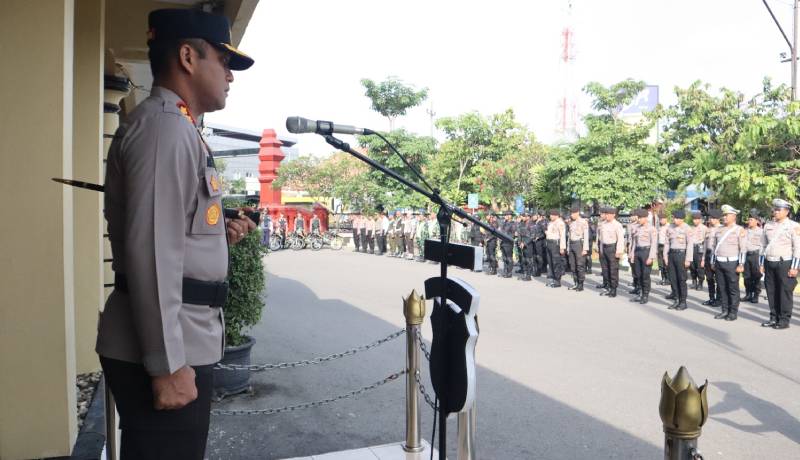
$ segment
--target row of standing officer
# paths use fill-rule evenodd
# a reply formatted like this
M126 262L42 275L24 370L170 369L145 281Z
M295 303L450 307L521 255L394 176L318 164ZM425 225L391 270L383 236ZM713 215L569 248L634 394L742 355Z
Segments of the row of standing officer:
M438 223L433 212L428 216L422 214L402 213L397 210L391 218L382 212L373 217L360 214L355 214L352 218L352 228L355 251L379 255L387 254L391 257L397 257L420 261L424 260L423 256L424 244L425 239L438 237Z

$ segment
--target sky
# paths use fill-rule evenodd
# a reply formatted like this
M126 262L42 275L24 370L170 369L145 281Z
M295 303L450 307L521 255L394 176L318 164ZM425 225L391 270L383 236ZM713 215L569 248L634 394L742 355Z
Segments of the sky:
M395 126L422 135L431 135L431 110L435 119L475 111L487 115L513 108L518 120L529 127L540 141L550 144L559 140L556 130L560 100L565 93L575 99L578 115L590 112L590 101L580 89L592 80L608 85L630 78L659 86L661 104L675 103L674 87L685 87L699 79L716 88L725 87L742 92L749 97L759 93L765 75L777 83L790 84L790 63L781 63L780 53L789 53L788 46L760 0L458 0L405 0L401 2L380 0L322 0L288 1L260 0L239 47L255 59L254 67L244 72L235 72L225 110L207 115L207 121L260 132L269 127L286 136L285 119L294 115L387 131L389 121L372 110L359 80L366 77L378 81L392 75L417 88L427 87L429 99L397 120ZM292 135L301 154L326 155L334 151L318 135ZM767 0L787 33L791 38L792 0ZM574 34L573 60L568 70L560 61L562 30L570 24ZM442 133L434 131L436 138L443 139Z

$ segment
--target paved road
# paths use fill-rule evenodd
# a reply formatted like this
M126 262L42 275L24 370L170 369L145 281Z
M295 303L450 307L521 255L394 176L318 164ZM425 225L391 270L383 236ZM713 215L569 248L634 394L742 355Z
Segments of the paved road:
M610 300L591 288L581 293L543 287L544 278L527 283L456 269L451 273L471 283L481 294L480 318L481 334L478 344L478 459L662 459L663 436L658 411L661 376L685 364L699 383L708 378L710 414L699 445L706 459L800 459L800 324L795 320L789 330L777 331L758 327L769 311L764 300L760 305L743 304L738 322L713 320L714 311L700 305L706 293L690 290L690 308L682 313L668 310L663 287L655 287L650 305L629 304L627 294ZM280 362L322 356L371 342L404 327L401 298L439 271L435 265L340 251L275 252L267 256L267 306L262 323L251 331L258 341L254 350L254 362ZM401 441L404 435L404 383L395 381L358 398L319 408L261 417L213 417L207 453L211 459L278 459ZM380 379L404 367L404 337L379 348L329 363L301 369L272 371L254 376L254 395L235 397L218 404L217 408L265 408L310 401L349 391ZM423 414L423 437L430 439L433 412L426 408ZM451 420L448 435L454 441L455 427ZM586 286L593 286L598 277L590 275ZM424 336L430 339L430 325L424 325Z

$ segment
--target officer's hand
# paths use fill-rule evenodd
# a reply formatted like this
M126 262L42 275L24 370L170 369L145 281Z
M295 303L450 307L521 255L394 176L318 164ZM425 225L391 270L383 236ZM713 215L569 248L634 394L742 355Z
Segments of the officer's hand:
M704 260L701 260L700 264L700 268L704 268L705 266Z
M153 377L151 382L154 398L154 408L157 410L169 410L180 409L196 399L198 395L195 383L195 370L188 366L184 366L172 374Z
M743 265L738 265L736 268L736 273L742 273L744 272L744 268Z
M692 263L688 261L684 263L684 267L687 268L689 268L691 264Z
M788 273L788 276L791 278L796 278L798 274L798 269L790 269Z
M588 251L584 250L583 252L582 250L582 255L585 256L589 255L588 254Z
M560 250L560 255L563 255L561 256L565 255L565 250Z
M764 266L760 266L760 273L763 275L765 271L764 268Z
M231 219L227 221L227 231L228 239L231 244L236 244L244 238L248 233L256 228L256 226L254 222L246 216L241 217L243 218ZM244 210L248 210L248 208L243 208Z
M651 259L646 259L645 265L649 266L653 264L653 260Z
M622 255L621 251L620 253L616 253L615 256L618 259L620 259Z

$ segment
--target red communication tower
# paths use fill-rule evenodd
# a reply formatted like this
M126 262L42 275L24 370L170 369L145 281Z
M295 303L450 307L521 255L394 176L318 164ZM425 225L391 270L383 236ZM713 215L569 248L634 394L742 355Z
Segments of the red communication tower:
M565 25L561 33L562 37L561 50L559 58L560 81L562 86L559 99L557 103L556 137L561 140L574 140L577 136L577 124L578 120L576 104L576 92L573 86L573 69L575 58L575 34L572 25L572 12L573 4L572 0L568 0L565 18Z

